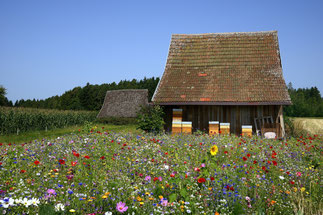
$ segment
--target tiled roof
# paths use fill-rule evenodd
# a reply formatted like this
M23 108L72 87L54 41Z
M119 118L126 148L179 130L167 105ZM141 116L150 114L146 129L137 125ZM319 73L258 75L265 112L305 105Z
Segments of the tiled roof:
M176 34L172 36L168 57L164 73L156 90L153 99L153 103L193 103L197 104L210 103L251 103L290 104L291 102L283 76L278 42L277 31L269 31L267 32L237 33L218 33L187 35L183 34Z

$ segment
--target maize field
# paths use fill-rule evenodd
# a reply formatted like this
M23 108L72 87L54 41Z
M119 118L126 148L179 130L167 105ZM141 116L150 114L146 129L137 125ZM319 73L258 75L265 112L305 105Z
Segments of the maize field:
M67 126L78 125L82 124L87 121L91 122L95 120L97 113L88 111L74 111L52 110L41 109L27 108L18 108L0 107L0 135L10 134L15 133L30 131L39 130L44 130L58 128L62 128Z

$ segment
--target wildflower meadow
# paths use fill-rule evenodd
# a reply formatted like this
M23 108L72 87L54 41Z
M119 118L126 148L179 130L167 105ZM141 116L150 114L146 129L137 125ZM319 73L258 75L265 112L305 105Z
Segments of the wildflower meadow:
M322 185L321 181L322 147L322 136L306 136L285 140L269 140L251 137L193 135L155 135L147 133L115 133L99 127L87 133L81 132L52 139L44 139L22 144L0 143L0 213L5 214L171 214L322 214Z

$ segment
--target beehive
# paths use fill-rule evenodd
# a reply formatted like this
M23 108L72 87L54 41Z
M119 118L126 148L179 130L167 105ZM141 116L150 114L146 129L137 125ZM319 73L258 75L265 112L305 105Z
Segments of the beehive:
M182 132L182 126L181 128L182 124L181 123L183 122L173 122L172 125L172 134L178 134Z
M209 135L214 135L219 133L219 121L209 121Z
M177 134L182 132L182 109L173 109L173 113L172 128L172 134Z
M252 136L252 125L242 125L242 136Z
M182 133L187 134L191 134L192 132L192 122L184 122L183 120L182 125Z
M175 122L181 122L182 120L182 109L173 109L173 117L172 121Z
M220 123L220 133L223 134L230 134L230 123Z

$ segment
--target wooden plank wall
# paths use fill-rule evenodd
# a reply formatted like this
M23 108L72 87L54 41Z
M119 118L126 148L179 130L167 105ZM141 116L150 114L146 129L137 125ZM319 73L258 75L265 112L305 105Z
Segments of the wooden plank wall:
M253 132L255 132L254 118L262 116L272 116L274 120L278 116L279 106L270 105L258 106L225 106L189 105L186 106L164 106L165 118L165 131L170 133L172 122L172 109L177 108L183 109L183 121L192 121L192 127L193 131L200 130L204 131L208 133L208 122L211 121L227 122L230 123L230 132L237 135L241 134L242 130L241 125L253 125Z

